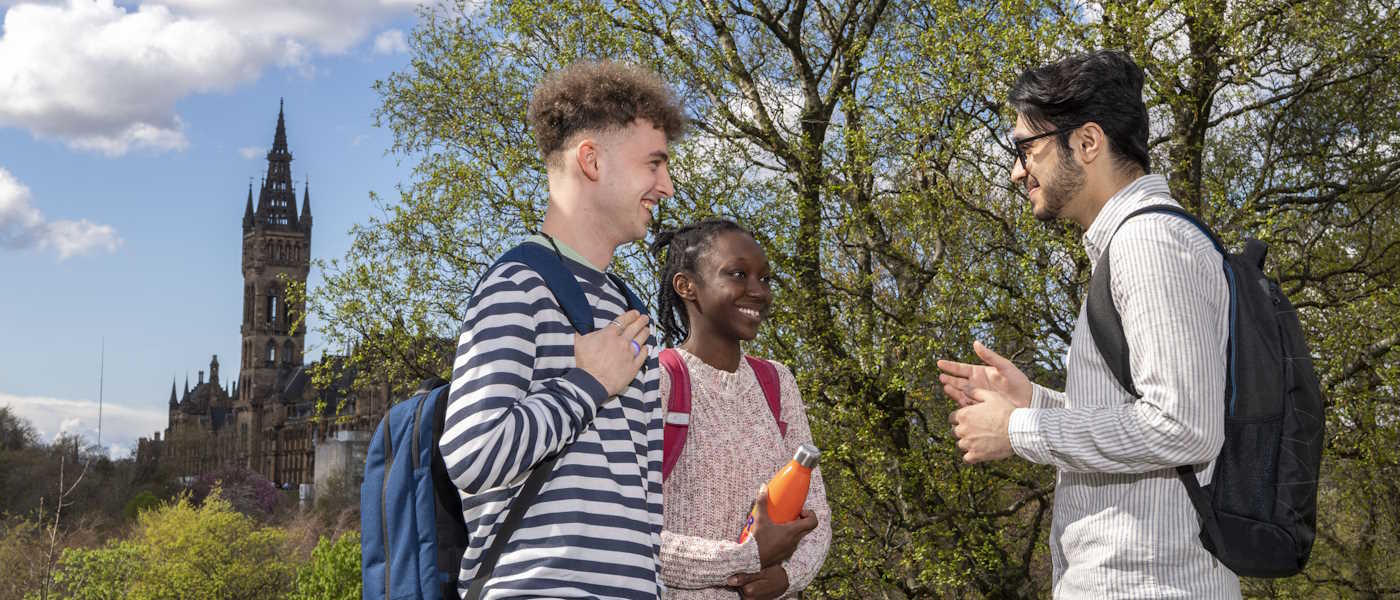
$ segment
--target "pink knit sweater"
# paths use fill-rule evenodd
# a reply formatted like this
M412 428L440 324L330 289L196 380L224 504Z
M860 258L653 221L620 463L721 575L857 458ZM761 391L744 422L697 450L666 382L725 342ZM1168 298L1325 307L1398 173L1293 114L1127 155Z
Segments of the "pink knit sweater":
M664 528L661 539L661 577L668 590L664 597L683 600L735 600L740 595L724 583L731 574L757 572L760 568L756 542L751 538L741 545L735 542L760 487L791 459L798 445L811 441L811 432L794 376L786 366L776 363L781 388L783 420L788 423L786 437L781 435L751 367L742 357L735 373L715 369L684 350L678 350L688 368L692 383L690 426L682 455L663 486ZM814 471L805 507L815 513L820 524L803 538L792 557L784 563L790 584L787 597L794 597L813 580L824 560L831 539L830 512L819 467ZM660 391L663 402L669 397L671 382L664 368L660 373Z

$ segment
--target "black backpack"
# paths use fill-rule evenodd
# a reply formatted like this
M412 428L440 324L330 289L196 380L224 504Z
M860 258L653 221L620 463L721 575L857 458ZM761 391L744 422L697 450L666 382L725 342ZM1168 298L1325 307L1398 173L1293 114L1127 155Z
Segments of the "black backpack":
M1251 577L1286 577L1302 572L1315 538L1316 498L1323 443L1324 400L1296 311L1274 280L1262 273L1268 245L1250 238L1240 254L1227 253L1218 237L1195 217L1173 204L1139 208L1123 220L1145 213L1167 213L1186 219L1206 234L1224 257L1223 268L1230 292L1228 360L1225 396L1225 437L1210 485L1201 487L1190 464L1176 469L1202 522L1201 540L1207 549L1236 574ZM1132 382L1127 343L1110 290L1111 275L1108 249L1099 259L1090 284L1086 312L1093 340L1119 383L1135 397L1141 397Z
M389 408L374 435L366 455L365 478L361 488L362 576L363 598L435 600L458 597L458 577L462 559L470 543L461 501L438 447L444 427L449 391L448 382L435 378L424 381L412 397ZM582 335L593 331L593 311L582 288L556 252L532 243L522 243L503 255L496 264L519 261L538 273L573 326ZM465 595L468 600L480 598L485 583L489 580L505 546L566 448L535 467L513 500L491 546L481 553L478 570ZM646 314L646 307L621 279L610 273L606 274L622 292L630 308Z

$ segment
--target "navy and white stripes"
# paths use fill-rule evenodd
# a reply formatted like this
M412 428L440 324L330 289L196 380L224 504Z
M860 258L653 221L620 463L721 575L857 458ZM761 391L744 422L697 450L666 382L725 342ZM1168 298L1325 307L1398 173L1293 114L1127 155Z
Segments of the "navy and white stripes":
M610 398L598 381L575 365L572 327L539 275L519 263L505 263L488 273L471 300L459 341L441 447L450 476L459 489L471 542L462 561L461 578L464 591L475 573L480 554L491 545L510 503L534 466L567 447L502 554L491 581L484 588L483 598L607 598L652 599L659 597L658 563L662 522L661 487L662 431L654 339L646 365L623 394ZM600 329L627 309L621 292L600 272L566 256L564 263L577 279L594 309L594 325Z
M1062 393L1036 386L1031 408L1014 410L1009 428L1013 449L1026 460L1059 467L1050 540L1057 598L1240 598L1239 579L1205 550L1198 538L1199 520L1175 471L1176 465L1199 464L1198 479L1207 484L1224 437L1224 400L1229 292L1222 271L1222 257L1206 236L1186 220L1167 214L1147 214L1122 222L1135 208L1173 203L1164 177L1148 174L1112 196L1084 235L1085 248L1093 265L1111 241L1112 292L1129 346L1132 378L1142 397L1135 399L1119 385L1093 342L1082 305L1068 355L1066 391Z

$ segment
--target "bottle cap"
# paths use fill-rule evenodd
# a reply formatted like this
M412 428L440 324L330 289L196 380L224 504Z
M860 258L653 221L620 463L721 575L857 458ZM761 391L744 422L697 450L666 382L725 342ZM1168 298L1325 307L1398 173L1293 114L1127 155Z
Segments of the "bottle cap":
M810 469L815 467L819 460L821 452L818 448L809 443L804 443L796 450L793 460L802 466Z

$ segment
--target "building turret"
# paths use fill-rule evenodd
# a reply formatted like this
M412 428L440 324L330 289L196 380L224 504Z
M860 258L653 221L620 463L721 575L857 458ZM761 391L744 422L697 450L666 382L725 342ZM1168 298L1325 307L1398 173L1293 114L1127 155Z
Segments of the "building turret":
M301 230L305 232L309 238L312 226L312 218L310 206L309 185L309 176L304 186L302 210L300 225Z
M253 195L252 194L252 183L250 179L244 218L243 216L243 230L245 234L251 231L254 225Z

